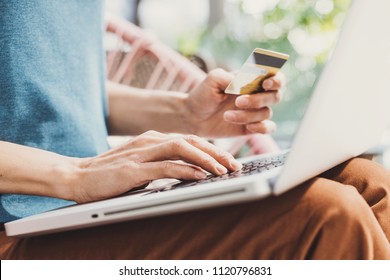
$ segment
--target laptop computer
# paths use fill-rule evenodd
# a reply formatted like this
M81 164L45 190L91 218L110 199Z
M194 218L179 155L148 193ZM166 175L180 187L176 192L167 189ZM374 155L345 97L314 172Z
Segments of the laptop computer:
M390 35L384 32L390 24L390 1L376 0L354 0L351 5L347 18L344 23L338 43L331 57L320 76L303 119L290 149L279 154L265 155L242 159L244 166L242 170L221 176L209 175L205 180L185 182L172 181L153 186L118 197L102 201L68 207L36 215L4 224L8 236L25 236L69 230L137 219L235 203L241 203L283 193L305 181L342 162L360 154L379 143L386 125L387 117L385 110L386 96L390 95Z

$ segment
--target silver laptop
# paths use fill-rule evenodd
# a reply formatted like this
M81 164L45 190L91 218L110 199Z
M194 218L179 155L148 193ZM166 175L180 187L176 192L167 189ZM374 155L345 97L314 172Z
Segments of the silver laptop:
M272 195L278 195L287 191L305 181L342 162L360 154L379 143L386 125L387 116L385 110L387 98L390 94L390 34L388 30L390 23L390 1L378 0L354 0L351 6L337 45L330 60L324 69L315 88L307 110L290 150L281 154L265 155L243 159L244 165L243 170L217 177L210 175L206 179L196 182L182 182L174 181L155 184L145 189L107 200L59 209L4 224L8 236L33 235L75 229L192 210L260 199Z

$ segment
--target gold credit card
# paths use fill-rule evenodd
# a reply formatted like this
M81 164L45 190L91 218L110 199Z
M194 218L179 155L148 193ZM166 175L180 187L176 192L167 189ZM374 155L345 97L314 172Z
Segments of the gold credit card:
M262 84L263 80L267 78L275 75L288 59L289 55L272 51L259 48L256 48L251 54L242 67L235 76L226 89L224 93L230 94L234 94L238 95L245 94L251 94L264 91Z

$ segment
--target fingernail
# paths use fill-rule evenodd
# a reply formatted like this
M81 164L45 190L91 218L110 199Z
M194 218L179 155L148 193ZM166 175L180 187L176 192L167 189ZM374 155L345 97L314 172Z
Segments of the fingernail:
M228 158L230 168L234 170L238 170L242 168L242 164L237 161L230 153L226 153L225 157Z
M273 81L271 80L265 80L263 83L263 87L266 91L267 90L271 89L273 85Z
M229 171L224 167L225 166L219 165L216 167L218 172L221 174L225 174Z
M240 97L238 98L237 98L236 102L236 106L239 107L247 107L249 104L249 100L245 97Z
M201 179L203 179L207 177L207 176L204 172L198 171L196 171L195 174L196 178Z
M242 168L242 164L236 161L231 161L230 164L232 168L232 169L236 170L240 170Z
M271 134L271 133L275 132L276 128L276 124L270 121L266 121L268 122L265 122L265 125L267 129L267 134Z
M232 112L225 112L224 115L225 120L232 121L236 120L235 119L235 114Z

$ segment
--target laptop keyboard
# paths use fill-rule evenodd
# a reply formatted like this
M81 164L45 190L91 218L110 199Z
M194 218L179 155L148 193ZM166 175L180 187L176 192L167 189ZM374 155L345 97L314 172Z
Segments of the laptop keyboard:
M237 171L218 176L216 175L210 174L204 179L196 181L182 181L173 185L156 189L149 193L148 194L172 190L175 189L194 186L201 184L223 181L229 179L258 174L271 169L285 165L284 164L288 153L284 153L276 156L254 160L243 164L242 169Z

